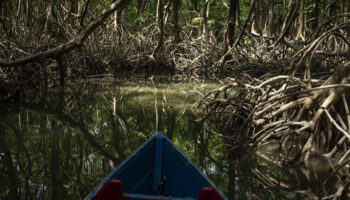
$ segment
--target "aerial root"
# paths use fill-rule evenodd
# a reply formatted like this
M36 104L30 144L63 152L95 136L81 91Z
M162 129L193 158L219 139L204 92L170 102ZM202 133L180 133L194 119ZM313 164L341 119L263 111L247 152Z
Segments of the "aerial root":
M322 144L329 147L329 151L323 154L328 157L334 157L335 154L340 151L339 145L349 144L350 138L349 132L350 122L349 108L347 98L347 94L349 94L350 83L348 78L350 62L348 62L325 81L313 79L317 87L308 87L308 81L291 76L279 76L260 80L256 79L249 82L243 82L237 79L231 79L226 82L219 88L208 93L203 98L199 105L205 108L206 112L211 115L205 118L210 127L211 122L216 122L220 119L232 120L232 123L224 123L222 129L214 131L224 136L234 138L241 141L240 145L249 142L254 147L262 145L271 139L278 139L282 140L287 135L292 135L301 136L306 134L310 136L303 143L301 153L305 156L308 152L318 150L317 142L322 140ZM324 83L319 87L320 82Z

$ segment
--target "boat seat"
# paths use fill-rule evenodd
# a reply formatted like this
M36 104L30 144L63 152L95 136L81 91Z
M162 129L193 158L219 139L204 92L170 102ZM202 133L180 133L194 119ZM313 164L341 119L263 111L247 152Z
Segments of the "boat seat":
M198 200L223 200L223 199L219 193L212 187L203 187L200 193Z
M125 197L123 193L121 181L113 179L111 181L102 187L93 199L94 200L127 200L129 199Z

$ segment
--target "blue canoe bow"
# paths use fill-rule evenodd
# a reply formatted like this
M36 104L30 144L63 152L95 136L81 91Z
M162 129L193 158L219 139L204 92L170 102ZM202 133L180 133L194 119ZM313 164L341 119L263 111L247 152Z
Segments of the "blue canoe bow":
M216 192L220 199L227 200L224 194L218 190L212 182L193 164L191 160L186 157L169 139L160 132L159 132L147 141L125 160L106 177L85 199L90 200L94 198L101 188L112 180L119 180L122 185L123 195L129 199L160 199L164 200L168 199L177 200L183 200L198 199L203 188L213 188Z

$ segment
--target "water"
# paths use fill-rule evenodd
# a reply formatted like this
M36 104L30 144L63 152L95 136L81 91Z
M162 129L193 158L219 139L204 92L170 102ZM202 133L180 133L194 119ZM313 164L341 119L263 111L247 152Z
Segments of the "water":
M273 145L258 152L260 156L253 155L246 163L239 163L235 156L230 154L222 141L198 124L203 115L196 106L202 95L211 90L217 88L220 84L213 82L197 82L181 83L169 82L159 79L134 80L92 79L67 84L64 92L59 89L48 89L43 87L35 91L27 91L26 97L20 101L13 101L3 102L0 106L0 199L82 199L115 167L158 130L168 136L230 199L297 199L316 194L317 188L328 173L329 168L325 167L326 173L313 173L312 178L304 177L305 167L297 166L286 170L278 167L263 158L268 157L275 158L278 153ZM319 158L314 161L321 162Z

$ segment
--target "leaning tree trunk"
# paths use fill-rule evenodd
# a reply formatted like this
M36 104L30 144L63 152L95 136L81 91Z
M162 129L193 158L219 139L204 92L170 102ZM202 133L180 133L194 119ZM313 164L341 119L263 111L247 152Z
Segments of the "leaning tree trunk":
M89 4L91 0L87 0L82 11L80 15L80 27L85 28L84 21L84 19L86 15L89 5Z
M296 18L296 15L300 5L300 0L296 0L295 2L291 2L290 8L286 17L283 23L281 32L278 38L270 47L273 47L277 45L287 34L290 29L291 29L292 25Z
M228 22L226 32L224 48L226 52L233 44L234 42L234 40L235 24L236 20L236 16L237 10L236 12L238 1L239 0L230 0L230 4Z

